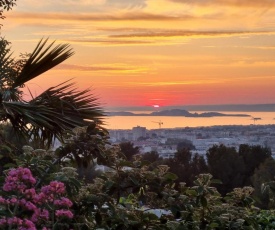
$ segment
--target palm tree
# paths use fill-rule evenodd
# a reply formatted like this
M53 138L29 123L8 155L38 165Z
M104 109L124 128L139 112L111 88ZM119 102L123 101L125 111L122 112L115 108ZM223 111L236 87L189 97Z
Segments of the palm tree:
M49 146L55 138L62 140L64 133L78 126L85 126L90 121L102 123L103 112L99 105L97 98L92 95L89 89L80 91L76 88L74 83L69 80L46 90L37 97L33 97L31 93L32 99L27 102L23 97L22 89L27 82L42 74L61 63L74 54L68 44L55 45L54 42L47 44L47 39L40 41L34 50L30 55L22 55L20 60L11 59L9 44L3 37L0 41L0 121L11 124L14 135L20 138L24 137L25 139L33 141L39 140L42 145Z

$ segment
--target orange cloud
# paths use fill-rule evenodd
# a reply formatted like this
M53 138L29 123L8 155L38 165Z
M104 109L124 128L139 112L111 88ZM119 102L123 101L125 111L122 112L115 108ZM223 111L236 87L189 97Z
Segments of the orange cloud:
M137 32L125 34L110 35L109 37L114 38L123 38L144 37L180 37L201 36L213 37L217 36L235 36L244 35L269 34L274 33L275 31L225 31L195 31L175 30L165 30L161 31L157 30L156 31L148 30L144 32Z
M98 76L113 76L117 75L121 77L122 76L141 76L154 71L152 68L145 65L137 65L139 64L134 65L126 63L113 63L109 64L99 64L95 65L67 64L61 64L53 69L57 71L62 71L67 75L79 74L77 75L80 77L90 77L92 72L96 72ZM101 82L100 81L99 79L95 80L100 84L113 86L113 84L117 84L118 77L116 80L114 83L110 78L108 83L104 82L105 81ZM123 84L127 84L127 81L124 80ZM59 73L55 72L53 73L56 75ZM120 81L118 84L121 85Z
M25 21L29 19L34 20L32 19L49 20L55 20L78 21L123 21L121 20L128 21L133 21L140 20L153 21L158 20L156 21L167 20L175 20L190 19L194 17L190 16L172 16L168 15L156 14L141 12L135 12L110 14L102 13L103 14L97 13L86 14L84 13L80 13L72 16L72 14L68 13L34 13L26 12L28 13L13 12L15 13L9 15L9 18L21 19ZM36 23L38 22L33 22Z
M191 5L226 5L240 7L275 7L275 3L274 0L202 0L194 0L190 1L178 0L169 0L167 1L181 3Z
M140 41L134 40L123 40L105 39L69 39L64 41L71 43L72 44L95 44L112 45L137 45L142 44L140 45L151 44L155 43L152 41L144 41L138 40Z
M67 64L61 64L56 67L55 66L55 70L65 70L84 71L140 71L142 68L144 71L144 67L137 67L131 66L124 64L118 64L104 65L98 66L100 65L88 66L81 65Z

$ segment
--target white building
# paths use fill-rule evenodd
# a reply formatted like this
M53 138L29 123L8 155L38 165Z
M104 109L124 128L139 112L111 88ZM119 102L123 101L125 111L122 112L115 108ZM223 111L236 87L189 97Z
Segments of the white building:
M136 140L141 137L146 137L146 128L144 127L136 126L138 127L133 127L132 130L133 136L133 140Z

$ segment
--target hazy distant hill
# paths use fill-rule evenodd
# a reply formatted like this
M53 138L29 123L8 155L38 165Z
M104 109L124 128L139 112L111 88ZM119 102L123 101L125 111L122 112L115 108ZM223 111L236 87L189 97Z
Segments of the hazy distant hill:
M227 116L233 116L244 117L248 117L251 115L243 114L226 114L215 112L207 112L199 114L200 113L191 113L185 110L181 109L172 109L170 110L165 110L156 112L148 113L150 114L141 113L143 114L138 114L130 112L109 112L108 115L111 116L174 116L193 117L208 117Z
M275 112L275 104L224 104L222 105L185 105L171 106L167 106L163 107L164 110L179 109L181 109L189 111L218 111L223 112L227 111L234 112ZM151 111L153 110L152 106L148 106L140 107L142 106L138 107L113 107L108 109L111 111Z
M275 112L275 104L232 104L230 105L226 104L228 105L194 105L184 106L181 108L191 111L222 111L241 112Z

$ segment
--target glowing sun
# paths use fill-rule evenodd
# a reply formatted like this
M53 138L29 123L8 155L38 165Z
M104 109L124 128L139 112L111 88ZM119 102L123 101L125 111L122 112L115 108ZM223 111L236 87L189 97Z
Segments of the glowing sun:
M153 105L154 108L159 108L161 106L157 105Z

